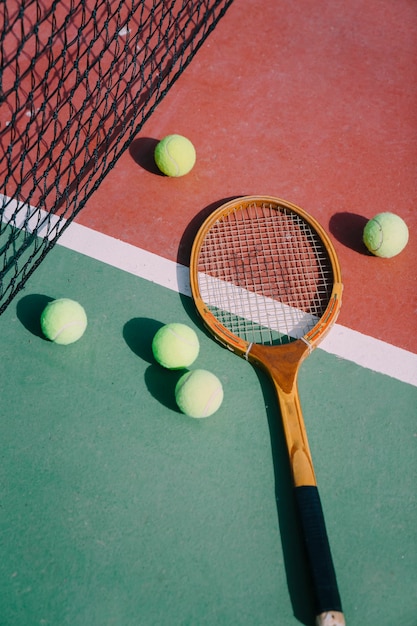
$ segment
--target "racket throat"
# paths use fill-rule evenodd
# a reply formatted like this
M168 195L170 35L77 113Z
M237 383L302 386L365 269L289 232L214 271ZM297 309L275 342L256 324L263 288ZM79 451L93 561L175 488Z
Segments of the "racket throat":
M290 463L294 486L297 487L316 486L317 483L303 418L296 388L290 394L284 393L275 383L275 387L280 406L282 422L284 430Z
M297 340L275 351L258 344L253 345L248 357L251 362L260 367L268 374L274 386L280 407L283 427L288 451L294 486L296 487L317 485L313 464L298 394L297 381L299 366L309 352L309 345L301 340Z

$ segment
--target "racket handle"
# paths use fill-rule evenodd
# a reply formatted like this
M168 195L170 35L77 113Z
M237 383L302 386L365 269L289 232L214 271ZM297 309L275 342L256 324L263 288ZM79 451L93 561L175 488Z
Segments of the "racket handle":
M317 626L344 626L345 624L330 547L327 534L324 517L317 486L299 486L294 488L296 502L300 518L302 531L304 537L316 601Z

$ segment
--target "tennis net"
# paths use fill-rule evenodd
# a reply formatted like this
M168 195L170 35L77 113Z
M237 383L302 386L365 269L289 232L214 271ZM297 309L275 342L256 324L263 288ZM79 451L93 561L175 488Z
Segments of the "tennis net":
M0 3L0 191L0 313L5 309L66 228L82 208L191 60L231 4L231 0L33 0L9 0Z

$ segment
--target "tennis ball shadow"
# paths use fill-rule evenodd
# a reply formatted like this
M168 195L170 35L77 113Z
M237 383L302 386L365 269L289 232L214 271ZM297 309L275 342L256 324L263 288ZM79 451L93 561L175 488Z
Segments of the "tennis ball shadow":
M160 176L164 176L155 163L154 154L156 146L159 142L159 140L148 137L141 137L133 140L129 147L129 153L133 160L142 168L149 172Z
M330 232L337 240L345 246L355 251L364 255L369 255L370 254L363 242L363 231L368 219L362 215L346 212L341 212L333 215L330 220L329 225Z
M155 334L164 324L156 320L149 318L133 318L126 323L123 328L123 336L126 343L133 353L149 363L155 363L152 351L152 341Z
M152 364L147 369L145 373L145 383L150 393L159 403L172 410L178 413L181 413L175 401L175 387L179 379L184 373L187 370L168 370L156 364Z
M46 305L53 300L53 298L42 294L32 294L23 297L17 302L16 309L16 313L19 320L26 329L35 336L46 339L41 330L40 320L41 314Z
M296 508L292 477L283 427L281 419L278 401L272 385L266 374L255 368L256 373L263 393L270 435L275 482L275 491L278 521L282 547L288 590L295 617L306 626L314 626L315 620L314 600L306 553L303 541L301 526Z

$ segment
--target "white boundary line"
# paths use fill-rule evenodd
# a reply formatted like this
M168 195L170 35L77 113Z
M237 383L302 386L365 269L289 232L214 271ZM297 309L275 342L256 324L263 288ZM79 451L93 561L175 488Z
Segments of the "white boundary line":
M57 241L62 246L139 277L187 296L191 296L189 280L189 271L187 267L74 222L73 221ZM336 324L329 334L320 344L320 349L361 366L417 387L417 354L408 351L341 325ZM18 212L36 217L36 224L41 224L52 219L47 213L22 204ZM17 202L11 201L3 215L3 220L21 228L23 220L11 220L11 216L19 206ZM7 197L0 195L0 201L10 201ZM53 223L58 218L52 217Z
M182 294L191 296L188 267L179 264L73 222L59 239L58 243L73 250ZM329 334L320 344L320 348L327 352L355 363L361 366L386 375L417 387L417 354L408 351L340 325L336 324Z

